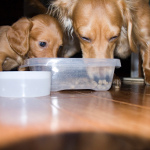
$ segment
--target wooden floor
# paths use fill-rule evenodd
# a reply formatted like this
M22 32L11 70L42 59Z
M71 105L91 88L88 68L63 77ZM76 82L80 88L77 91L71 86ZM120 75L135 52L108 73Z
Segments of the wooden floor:
M73 91L51 92L51 96L36 98L4 98L0 97L0 150L149 150L150 148L150 86L146 86L141 83L124 83L119 90L113 87L108 91L104 92L86 91Z

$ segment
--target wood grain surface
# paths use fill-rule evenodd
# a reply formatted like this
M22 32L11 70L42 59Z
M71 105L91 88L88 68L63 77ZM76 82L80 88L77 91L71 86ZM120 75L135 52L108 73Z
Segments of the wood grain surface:
M75 150L73 149L82 150L146 150L150 149L150 86L146 86L141 83L133 83L127 82L122 85L120 89L116 89L113 87L108 91L97 92L89 90L52 92L50 96L35 98L4 98L0 97L0 150L47 150Z

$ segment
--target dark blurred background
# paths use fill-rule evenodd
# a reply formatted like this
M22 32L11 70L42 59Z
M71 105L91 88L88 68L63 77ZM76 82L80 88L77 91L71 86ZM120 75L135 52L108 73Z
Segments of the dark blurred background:
M0 8L0 23L1 27L3 25L10 25L16 21L21 17L23 16L24 8L23 10L24 5L24 1L22 0L1 0L0 3L1 1Z
M26 3L30 3L32 1L30 0L1 0L0 3L1 1L0 6L0 26L5 25L11 25L15 22L22 17L26 15L24 12L28 10L25 10L25 5ZM51 0L40 0L44 6L45 5L47 7L48 7L49 1ZM32 11L39 11L36 8L33 10L33 7L32 10ZM37 12L35 12L36 15ZM34 3L34 0L33 1Z

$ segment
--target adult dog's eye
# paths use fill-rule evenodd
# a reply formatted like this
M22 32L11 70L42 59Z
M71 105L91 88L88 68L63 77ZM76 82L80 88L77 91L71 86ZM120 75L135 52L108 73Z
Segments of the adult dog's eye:
M89 42L91 42L91 39L90 39L86 37L82 37L81 36L82 40Z
M47 43L42 41L40 41L39 44L39 46L43 48L47 46Z
M114 36L110 38L109 41L110 42L118 38L118 36Z

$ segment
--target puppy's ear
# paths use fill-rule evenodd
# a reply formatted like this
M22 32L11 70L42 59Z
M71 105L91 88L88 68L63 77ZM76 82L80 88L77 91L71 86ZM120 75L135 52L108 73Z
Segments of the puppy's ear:
M53 16L57 18L61 23L64 27L64 29L71 30L72 28L72 15L74 8L76 5L78 0L55 0L54 2L53 0L49 6L48 13Z
M9 43L11 47L15 52L21 56L23 56L28 52L29 48L29 33L32 27L32 22L26 18L21 18L21 19L14 23L11 27L7 32L7 36Z
M119 5L122 13L123 23L124 21L123 25L126 29L127 31L127 35L129 44L131 51L136 52L137 52L137 48L135 42L135 34L136 26L134 20L134 11L136 11L135 9L137 8L135 7L133 2L125 0L119 0Z

